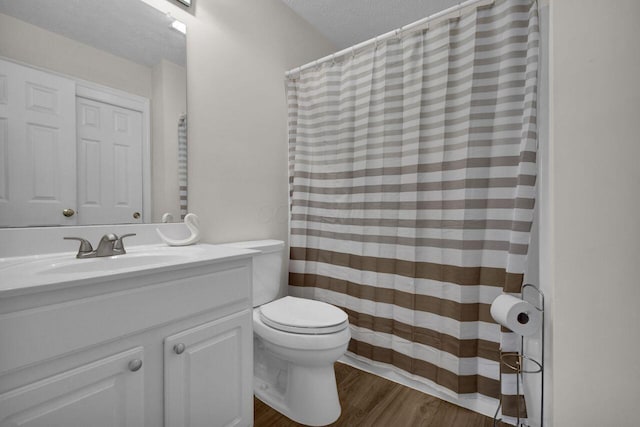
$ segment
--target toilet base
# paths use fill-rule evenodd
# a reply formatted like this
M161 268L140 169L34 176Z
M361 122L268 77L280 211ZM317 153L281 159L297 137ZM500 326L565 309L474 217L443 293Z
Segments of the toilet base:
M348 328L328 334L305 335L281 331L267 326L261 321L258 311L254 309L254 393L261 401L295 421L309 426L322 426L333 423L339 418L341 411L334 371L334 363L346 352L350 338L350 332Z
M254 393L256 397L269 406L297 422L311 426L322 426L330 424L337 420L341 413L333 365L318 367L297 366L289 364L287 372L281 372L275 382L273 377L270 381L259 377L258 372L254 376ZM279 381L286 374L286 386Z

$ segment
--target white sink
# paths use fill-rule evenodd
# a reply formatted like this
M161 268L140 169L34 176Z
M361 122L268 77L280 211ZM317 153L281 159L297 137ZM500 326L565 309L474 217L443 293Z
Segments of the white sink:
M198 244L193 246L173 247L161 245L135 246L127 249L127 253L123 255L82 259L77 259L74 252L18 257L0 258L0 297L11 296L22 293L30 293L62 287L93 283L136 275L174 270L180 268L190 267L237 258L252 256L255 251L219 245Z
M128 254L109 257L67 260L53 262L49 261L45 261L43 266L38 265L39 263L34 263L39 266L34 270L35 274L43 275L50 274L63 274L86 273L97 272L95 273L114 272L142 267L148 268L157 265L171 264L189 262L189 256L179 255Z

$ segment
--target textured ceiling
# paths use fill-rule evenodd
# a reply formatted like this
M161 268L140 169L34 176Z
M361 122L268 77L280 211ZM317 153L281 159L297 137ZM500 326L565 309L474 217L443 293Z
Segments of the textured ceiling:
M286 4L336 45L337 49L343 49L413 22L460 3L460 1L446 0L281 0Z
M186 62L186 40L184 35L170 28L170 20L166 15L141 1L123 0L0 0L0 13L6 14L56 33L139 63L149 66L155 65L163 58L183 66Z

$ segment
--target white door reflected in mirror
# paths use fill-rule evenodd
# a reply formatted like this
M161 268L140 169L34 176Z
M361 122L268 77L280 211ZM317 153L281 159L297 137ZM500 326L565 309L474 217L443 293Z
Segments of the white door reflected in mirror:
M78 97L76 103L77 118L78 180L78 225L86 225L110 223L116 224L136 222L135 212L142 211L142 113L106 103Z
M0 59L0 138L0 226L59 225L76 225L77 216L64 214L66 210L76 208L76 153L75 140L76 126L75 115L62 113L75 110L75 81Z

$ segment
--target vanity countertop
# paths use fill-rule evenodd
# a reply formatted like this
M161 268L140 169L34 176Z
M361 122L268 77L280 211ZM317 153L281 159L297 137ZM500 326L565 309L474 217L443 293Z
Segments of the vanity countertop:
M11 297L19 295L123 279L142 275L160 273L251 257L259 251L243 249L220 245L200 244L190 246L172 247L162 244L133 246L127 249L127 254L107 257L80 259L76 258L76 251L39 255L0 258L0 298Z

